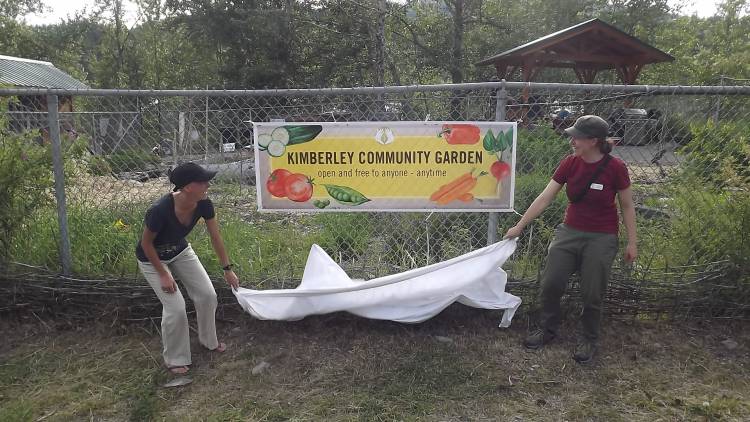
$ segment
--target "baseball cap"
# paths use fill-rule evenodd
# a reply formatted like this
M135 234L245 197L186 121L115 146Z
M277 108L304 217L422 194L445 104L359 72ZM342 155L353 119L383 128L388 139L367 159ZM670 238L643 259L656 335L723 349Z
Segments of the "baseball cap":
M213 171L207 170L195 163L191 162L187 162L179 165L172 170L169 176L169 181L175 185L174 192L193 182L205 182L209 181L215 177L217 171Z
M609 130L609 125L605 120L598 116L594 115L585 115L578 118L572 127L565 129L565 132L572 137L585 138L606 138Z

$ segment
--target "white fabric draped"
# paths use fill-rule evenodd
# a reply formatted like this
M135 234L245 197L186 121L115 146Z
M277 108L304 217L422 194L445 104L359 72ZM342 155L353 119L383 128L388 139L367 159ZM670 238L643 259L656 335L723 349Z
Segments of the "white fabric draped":
M508 275L500 268L516 248L516 239L499 242L449 260L397 274L364 281L351 279L340 266L317 245L313 245L309 254L301 283L296 289L256 290L240 288L234 292L239 303L246 311L258 319L295 321L311 315L345 311L362 317L410 323L422 322L436 315L451 304L457 302L477 308L490 309L505 309L500 327L508 327L515 312L521 304L521 299L504 291Z

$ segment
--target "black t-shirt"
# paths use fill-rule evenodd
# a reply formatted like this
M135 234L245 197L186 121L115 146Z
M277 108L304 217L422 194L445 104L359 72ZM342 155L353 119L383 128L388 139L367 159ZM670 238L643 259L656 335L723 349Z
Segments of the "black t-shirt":
M214 218L215 214L213 203L209 198L199 201L189 225L185 226L177 219L173 195L169 193L161 198L150 207L146 213L144 221L145 227L157 234L153 243L160 260L168 260L173 258L189 246L184 236L188 235L200 218L207 220ZM136 257L142 262L149 262L139 241L136 250Z

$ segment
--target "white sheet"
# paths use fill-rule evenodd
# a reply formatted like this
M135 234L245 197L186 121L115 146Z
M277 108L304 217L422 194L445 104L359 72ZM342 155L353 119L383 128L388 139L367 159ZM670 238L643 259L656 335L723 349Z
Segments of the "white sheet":
M516 239L502 241L449 260L397 274L365 281L353 280L317 245L313 245L309 254L301 283L296 289L256 290L241 288L234 292L239 304L249 313L258 319L295 321L311 315L344 311L368 318L410 323L422 322L436 315L454 302L482 309L505 309L500 327L508 327L515 312L521 304L521 299L504 291L508 275L500 268L516 248Z

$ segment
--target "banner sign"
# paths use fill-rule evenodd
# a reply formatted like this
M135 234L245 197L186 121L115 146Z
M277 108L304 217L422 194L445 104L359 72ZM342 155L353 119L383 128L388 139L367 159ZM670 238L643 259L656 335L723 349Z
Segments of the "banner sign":
M256 179L259 210L364 211L488 211L507 212L513 210L515 171L516 123L510 122L335 122L307 123L275 122L254 124Z

